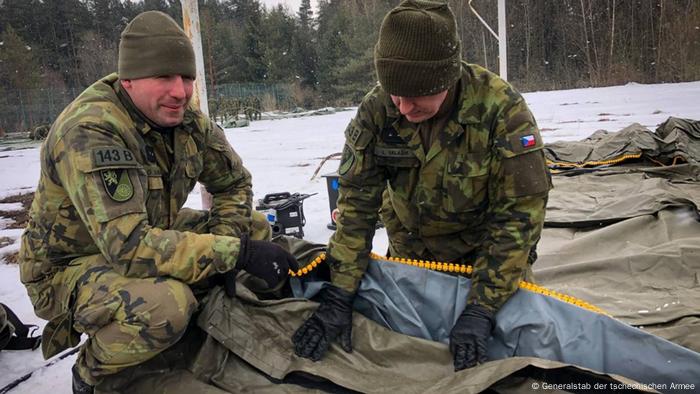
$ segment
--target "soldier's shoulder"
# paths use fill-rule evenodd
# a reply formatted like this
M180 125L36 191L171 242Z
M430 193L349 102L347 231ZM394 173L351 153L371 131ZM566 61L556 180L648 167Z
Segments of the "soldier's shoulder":
M365 95L359 106L355 121L361 123L364 127L372 129L384 127L383 126L391 116L398 117L398 113L392 103L389 94L385 92L379 84L378 84Z
M463 71L463 77L466 76L463 80L468 81L464 84L463 88L470 86L479 88L486 91L495 91L512 88L510 84L499 76L482 66L476 64L472 64L464 62L462 65Z
M75 143L89 144L90 136L93 131L102 131L117 133L122 129L127 129L132 122L127 110L122 105L112 87L112 82L117 79L115 73L112 78L106 77L91 85L63 110L54 123L47 139L47 146L51 148L61 141L70 140Z
M183 124L191 128L192 133L197 133L206 134L211 132L212 128L218 126L212 119L208 117L201 111L195 107L191 103L185 112L183 119Z
M486 121L489 123L492 118L505 109L509 108L523 101L522 96L509 83L485 68L474 64L463 63L463 73L461 81L460 118L465 122Z
M224 134L222 128L212 119L199 110L190 105L184 116L183 122L183 126L195 141L199 149L204 149L204 144L215 142L221 139L219 136Z

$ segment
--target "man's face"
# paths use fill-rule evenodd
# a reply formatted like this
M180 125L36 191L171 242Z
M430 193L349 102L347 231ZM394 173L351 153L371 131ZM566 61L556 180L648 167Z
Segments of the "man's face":
M433 95L414 97L390 96L393 102L399 110L401 114L405 116L408 121L415 123L422 122L431 118L438 112L447 95L448 91L446 90Z
M193 79L177 75L171 75L120 81L138 109L147 117L156 124L163 127L172 127L182 123L184 112L193 92Z

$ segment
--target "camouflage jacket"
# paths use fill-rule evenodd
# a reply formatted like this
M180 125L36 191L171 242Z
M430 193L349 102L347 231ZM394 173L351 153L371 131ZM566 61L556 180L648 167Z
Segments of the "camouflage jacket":
M346 141L339 171L338 226L329 243L329 254L338 262L332 269L332 283L351 291L355 290L366 267L379 211L388 233L391 255L401 257L473 264L472 287L468 300L496 311L516 289L528 268L528 254L539 238L543 223L547 196L551 183L542 151L542 142L536 123L523 98L505 81L481 67L463 63L462 77L459 81L455 108L429 148L424 148L415 124L404 121L388 95L379 85L364 98L355 117L345 131Z
M235 265L240 243L238 235L250 229L252 202L251 177L220 128L192 108L185 112L183 123L171 129L172 136L153 128L122 89L115 73L91 85L59 115L41 149L41 175L30 213L29 225L22 236L20 255L22 282L26 285L38 315L49 320L52 316L41 316L41 310L57 310L50 307L53 287L47 285L77 257L101 253L117 272L130 277L169 276L191 284L218 272L228 271ZM208 235L176 231L170 228L196 182L201 182L213 196ZM76 278L62 278L60 285L71 288Z

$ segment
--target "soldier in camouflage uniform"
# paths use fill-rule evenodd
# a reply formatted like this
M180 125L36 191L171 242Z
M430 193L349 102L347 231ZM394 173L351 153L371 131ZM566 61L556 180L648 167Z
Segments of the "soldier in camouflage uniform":
M139 14L122 32L119 53L119 74L108 75L88 88L63 111L53 125L41 152L41 177L31 209L29 225L23 235L20 256L21 276L38 316L49 321L44 332L43 352L46 358L78 343L80 332L88 335L74 369L74 392L92 392L92 386L105 377L148 360L179 340L198 304L196 295L207 290L215 279L222 279L230 288L239 269L264 279L272 288L285 279L289 268L297 269L294 258L278 246L264 240L271 231L263 215L252 213L251 177L219 127L188 104L192 94L195 65L193 48L183 30L168 15L154 11ZM181 208L198 181L213 195L213 206L209 212Z
M319 308L293 336L297 355L317 360L321 358L332 341L338 340L345 351L351 351L352 299L367 265L376 223L380 215L389 236L389 253L393 256L473 265L472 284L467 306L453 327L449 338L456 371L485 361L486 342L494 325L494 314L517 289L519 281L529 272L528 256L538 241L543 224L547 195L551 185L542 150L542 142L536 123L523 98L508 83L481 67L461 62L461 49L453 13L443 1L405 0L384 18L375 50L375 64L380 83L363 100L355 117L345 131L346 141L340 167L337 229L329 241L328 250L332 283L321 292Z

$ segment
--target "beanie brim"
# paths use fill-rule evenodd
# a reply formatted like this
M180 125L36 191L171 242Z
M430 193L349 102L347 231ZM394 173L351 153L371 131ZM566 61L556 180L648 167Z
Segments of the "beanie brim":
M380 56L375 49L375 65L378 78L381 85L385 92L395 96L408 97L416 97L433 95L451 88L461 76L461 59L459 52L448 58L440 60L420 61L404 59L386 58Z

